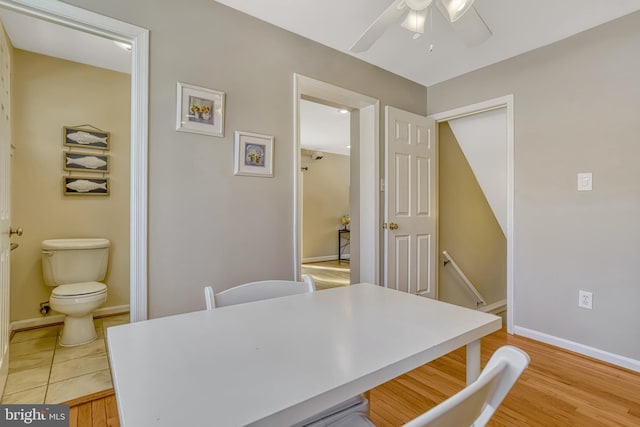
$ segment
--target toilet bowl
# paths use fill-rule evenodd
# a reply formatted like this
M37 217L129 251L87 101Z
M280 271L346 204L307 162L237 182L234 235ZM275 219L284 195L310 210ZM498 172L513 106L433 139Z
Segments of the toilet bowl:
M93 342L97 337L93 320L93 311L106 302L107 294L107 286L100 282L106 275L110 242L106 239L55 239L42 241L42 252L43 274L46 284L54 287L49 302L52 309L65 315L64 323L59 342L63 346L75 346Z

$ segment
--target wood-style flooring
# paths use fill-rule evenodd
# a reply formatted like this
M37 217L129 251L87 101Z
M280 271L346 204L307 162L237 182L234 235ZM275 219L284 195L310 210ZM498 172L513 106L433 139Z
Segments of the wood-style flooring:
M513 388L489 424L491 426L560 426L592 427L603 426L640 426L640 374L610 365L525 338L507 335L503 330L482 339L482 366L498 347L507 344L515 345L528 353L531 358L531 364ZM371 419L380 427L399 426L437 404L464 387L465 369L465 350L461 349L371 390L370 395ZM111 390L93 400L71 402L71 427L118 427L115 399Z
M302 274L306 274L312 276L316 285L316 289L319 290L342 286L346 286L350 284L350 263L347 261L343 261L334 260L332 261L326 261L311 263L306 263L302 264Z
M66 402L70 406L69 415L69 427L120 427L116 400L114 390L113 389L98 393L92 395Z
M508 335L505 331L499 331L482 339L482 367L496 349L507 344L516 346L527 352L531 359L530 365L512 389L490 422L488 426L576 426L585 427L608 426L640 426L640 374L522 337ZM436 405L464 387L466 362L464 349L460 349L373 389L370 394L371 417L375 424L382 427L399 426Z

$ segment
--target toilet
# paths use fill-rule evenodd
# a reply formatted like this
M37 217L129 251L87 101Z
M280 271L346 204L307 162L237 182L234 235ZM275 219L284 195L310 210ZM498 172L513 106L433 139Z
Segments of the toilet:
M44 280L46 285L54 287L49 300L50 307L54 310L65 315L62 331L59 343L63 346L76 346L92 342L97 338L95 327L93 321L93 311L106 302L107 294L107 286L101 282L106 276L110 243L109 239L99 238L83 238L79 239L54 239L42 241L42 263Z

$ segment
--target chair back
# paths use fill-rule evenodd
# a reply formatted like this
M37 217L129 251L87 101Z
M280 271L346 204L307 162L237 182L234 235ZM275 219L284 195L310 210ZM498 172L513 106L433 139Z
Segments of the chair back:
M205 301L208 310L218 307L233 305L273 298L291 295L306 293L315 291L315 283L312 277L307 275L303 275L303 282L279 280L269 280L253 282L237 286L215 294L211 286L205 287Z
M406 424L405 427L436 427L469 426L478 427L485 426L514 384L529 364L530 358L525 352L515 347L506 345L500 348L495 352L480 375L477 380L456 394L427 412Z

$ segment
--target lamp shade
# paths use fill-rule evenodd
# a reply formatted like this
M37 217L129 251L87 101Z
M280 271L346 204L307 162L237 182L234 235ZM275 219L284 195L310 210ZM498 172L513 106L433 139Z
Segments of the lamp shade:
M438 7L448 18L450 22L454 22L464 15L464 14L473 4L474 0L437 0Z

